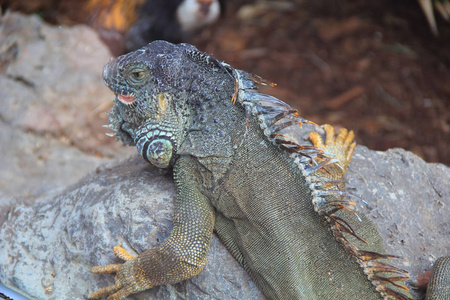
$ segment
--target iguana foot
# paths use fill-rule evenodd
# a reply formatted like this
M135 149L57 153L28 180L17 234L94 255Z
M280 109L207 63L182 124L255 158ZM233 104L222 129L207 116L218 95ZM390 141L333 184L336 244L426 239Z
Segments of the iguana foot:
M314 173L315 181L320 182L320 196L313 198L314 210L321 215L326 215L335 226L339 225L333 221L333 214L337 211L342 209L351 213L359 218L356 213L348 208L356 204L348 199L345 187L345 175L356 145L354 141L354 133L343 128L339 130L339 134L335 135L335 131L333 126L326 124L322 126L325 132L325 143L321 134L315 132L311 132L309 137L314 147L323 153L315 162L320 168ZM364 241L356 235L350 227L342 225L335 228L349 233L357 239Z
M344 174L349 164L355 149L356 145L354 141L354 135L353 131L349 131L344 128L340 129L338 134L335 138L335 131L333 126L326 124L323 127L325 131L326 135L324 144L322 137L318 133L314 132L310 132L310 138L313 143L314 147L321 149L327 157L336 159L343 170Z
M101 289L97 291L95 291L88 295L88 299L99 299L108 296L107 300L115 300L124 299L129 295L145 289L148 287L140 287L132 275L132 271L136 257L126 252L122 247L116 246L114 249L114 254L119 258L126 262L123 264L112 264L105 266L92 267L92 273L97 274L116 274L115 280L115 284Z

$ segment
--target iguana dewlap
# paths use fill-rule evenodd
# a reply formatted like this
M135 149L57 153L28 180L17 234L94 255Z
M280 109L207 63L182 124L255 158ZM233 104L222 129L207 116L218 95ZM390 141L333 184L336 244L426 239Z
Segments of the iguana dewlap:
M127 253L120 247L115 247L114 253L126 263L93 268L93 273L116 273L115 284L90 294L88 298L122 299L131 294L162 284L172 284L189 278L199 273L206 265L206 255L214 231L269 299L398 299L409 299L409 294L403 283L408 277L407 272L391 265L390 259L396 257L384 254L383 242L374 225L366 216L352 212L352 203L345 191L345 174L355 146L352 133L342 128L336 136L332 126L320 126L299 117L297 111L278 99L259 93L257 89L262 80L258 77L233 68L186 44L176 45L160 41L156 41L141 49L110 61L105 67L103 75L105 83L116 95L115 104L110 113L110 128L114 130L117 139L128 145L135 145L144 159L160 168L173 168L174 179L177 190L172 233L160 246L148 250L135 257ZM447 290L430 299L449 299ZM446 277L438 275L435 287L441 287L440 280ZM448 275L449 261L442 266Z

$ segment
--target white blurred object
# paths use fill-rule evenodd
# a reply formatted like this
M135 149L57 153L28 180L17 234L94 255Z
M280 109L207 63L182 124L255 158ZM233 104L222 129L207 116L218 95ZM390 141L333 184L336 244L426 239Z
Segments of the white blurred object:
M30 298L26 297L7 287L0 283L0 299L13 300L30 300Z
M450 20L450 2L447 0L418 0L419 3L424 13L429 24L430 28L432 32L435 36L438 36L439 34L434 14L433 8L433 4L436 9L445 20L448 21Z
M219 18L221 11L220 5L218 0L185 0L178 6L176 14L177 19L184 31L190 32L195 31L206 26L215 22Z

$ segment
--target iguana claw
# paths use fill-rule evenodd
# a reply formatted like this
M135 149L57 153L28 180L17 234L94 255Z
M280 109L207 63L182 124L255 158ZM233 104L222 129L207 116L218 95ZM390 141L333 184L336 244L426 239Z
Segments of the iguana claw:
M130 284L124 284L122 279L125 277L119 273L127 273L124 269L129 269L130 267L126 268L125 264L112 264L105 266L99 266L93 267L91 271L95 274L117 274L115 279L116 283L114 284L93 292L88 295L87 299L99 299L108 296L107 300L116 300L123 299L129 295L136 292L141 289L137 288L135 283L130 288ZM137 257L129 254L126 250L119 246L115 246L113 251L116 256L121 259L125 261L131 261Z

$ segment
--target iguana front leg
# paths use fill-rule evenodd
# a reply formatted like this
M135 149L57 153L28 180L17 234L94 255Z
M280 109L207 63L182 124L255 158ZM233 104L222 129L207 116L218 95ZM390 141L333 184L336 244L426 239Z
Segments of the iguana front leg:
M189 157L182 157L176 163L174 169L174 177L177 190L177 196L175 204L173 222L173 229L170 236L160 246L150 249L135 257L126 253L121 247L115 247L114 252L120 258L127 261L122 264L115 264L102 267L93 267L92 272L98 274L116 273L115 284L101 289L90 294L87 299L98 299L108 295L108 300L124 299L128 295L142 291L158 285L176 283L198 274L204 267L206 263L206 255L210 245L215 221L215 212L208 199L198 190L198 184L195 180L196 176L189 171L193 170L194 160Z

